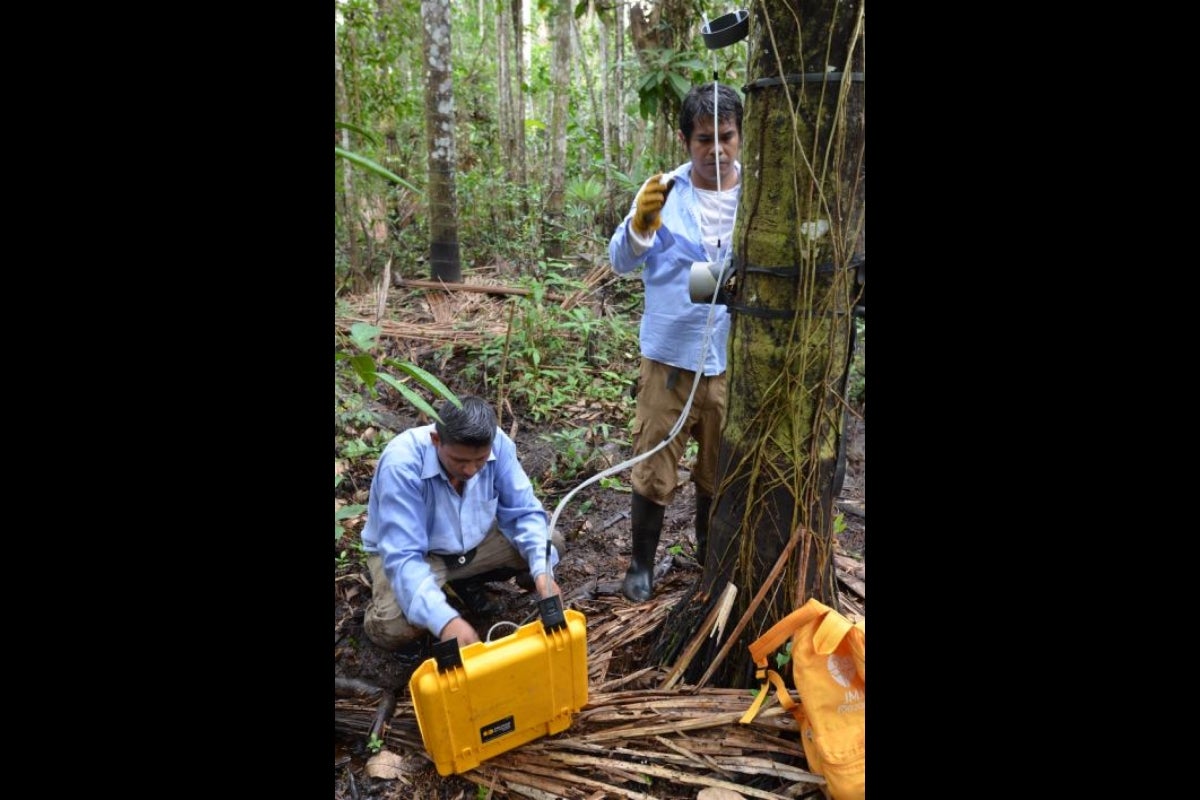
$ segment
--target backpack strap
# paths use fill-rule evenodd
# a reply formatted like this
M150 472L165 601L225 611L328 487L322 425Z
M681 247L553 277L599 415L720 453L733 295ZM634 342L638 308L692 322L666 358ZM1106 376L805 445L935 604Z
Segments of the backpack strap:
M826 655L833 653L847 634L853 627L853 623L840 614L828 613L815 631L813 637L814 650L819 654Z
M780 675L773 670L765 670L765 677L775 688L775 693L782 707L793 715L799 723L803 724L805 716L801 705L792 700L789 692ZM766 682L765 681L751 706L739 721L742 724L749 724L757 715L765 699L768 695ZM763 670L759 670L759 676L762 677Z
M779 621L748 647L750 654L756 665L761 668L766 666L768 656L785 643L797 629L832 609L813 598L800 608L795 610ZM764 677L760 668L758 677Z
M793 701L781 677L773 670L767 669L767 658L791 637L796 630L813 620L825 615L828 621L831 609L812 597L808 602L776 623L749 646L750 655L758 668L756 675L763 683L757 696L751 706L739 721L744 725L752 721L759 711L767 695L768 681L775 687L775 693L783 708L789 711L802 725L805 717L802 707Z

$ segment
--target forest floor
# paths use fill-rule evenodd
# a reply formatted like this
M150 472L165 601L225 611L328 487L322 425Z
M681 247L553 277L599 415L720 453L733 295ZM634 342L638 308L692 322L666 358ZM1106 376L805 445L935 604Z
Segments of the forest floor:
M410 736L383 737L385 746L376 753L367 744L375 709L386 696L386 714L412 710L407 684L412 673L429 655L429 641L407 653L390 653L375 646L362 632L363 612L370 598L369 576L360 560L351 558L337 566L334 583L335 651L335 696L334 797L338 800L381 800L393 798L438 798L442 800L470 800L480 795L480 784L458 775L440 776L418 740ZM567 547L555 572L567 607L587 607L589 639L606 617L634 606L621 596L619 586L630 558L629 493L592 484L576 493L561 511L556 527L566 537ZM845 476L837 503L847 525L838 535L838 553L859 566L848 579L858 592L841 591L865 617L865 425L860 416L847 415ZM694 489L685 463L680 463L678 494L666 511L657 564L667 571L654 583L657 598L694 583L702 571L694 560ZM553 424L539 423L505 412L501 423L517 443L519 458L536 486L554 487L555 445L542 435L552 433ZM466 615L482 633L498 622L531 622L536 611L535 599L511 581L489 585L503 610L487 618ZM646 669L648 644L642 640L621 645L605 665L607 685L620 684L619 678ZM359 459L347 468L337 493L339 504L366 502L374 460ZM401 402L391 408L379 407L380 424L392 434L425 421ZM670 786L670 781L657 781L651 796L667 799L696 797L696 786ZM335 546L335 558L343 551L354 552L363 517L344 522L347 533ZM551 515L565 495L591 475L584 475L568 486L555 488L542 500ZM438 374L457 393L476 393L475 387L455 385L453 365ZM588 597L603 596L604 605L573 602L588 587ZM599 790L571 796L602 798L616 795ZM612 456L615 464L632 456L627 447ZM653 684L650 677L625 683L626 688ZM624 430L628 419L608 419L615 430ZM507 795L494 785L494 796Z

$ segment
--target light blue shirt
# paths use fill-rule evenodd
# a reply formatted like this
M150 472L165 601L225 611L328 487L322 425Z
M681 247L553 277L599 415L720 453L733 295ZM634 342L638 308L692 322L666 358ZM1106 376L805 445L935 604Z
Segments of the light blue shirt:
M465 482L462 496L450 485L429 434L435 429L433 424L403 431L385 447L373 477L368 502L368 516L361 537L366 553L379 554L400 608L410 624L428 629L436 636L458 612L448 602L425 558L428 553L459 554L479 546L496 520L500 530L527 562L533 579L546 572L546 549L549 538L548 517L517 457L515 443L498 427L490 456L478 473ZM558 563L558 551L551 546L551 568Z
M636 197L629 213L611 237L609 251L611 267L617 274L626 275L644 263L641 275L645 292L644 309L639 332L641 354L649 359L691 371L696 370L700 360L700 350L709 318L710 304L691 302L688 286L692 262L708 262L709 256L703 245L698 219L699 211L690 177L691 165L689 161L674 172L675 182L660 213L662 222L649 244L633 231L630 224L636 205ZM713 308L713 326L703 364L703 373L709 376L721 374L726 368L730 316L724 304ZM734 162L740 176L742 166Z

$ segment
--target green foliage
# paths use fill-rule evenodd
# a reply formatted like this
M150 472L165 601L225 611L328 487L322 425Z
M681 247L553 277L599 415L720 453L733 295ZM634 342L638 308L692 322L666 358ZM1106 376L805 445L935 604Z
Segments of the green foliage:
M403 186L417 194L422 194L419 189L381 165L368 158L335 146L335 155Z
M345 533L345 529L341 523L346 520L354 518L359 516L366 511L367 506L360 504L353 504L339 508L335 513L335 543L341 540Z
M776 671L782 671L785 665L789 663L791 657L792 641L789 639L783 649L775 655L776 667Z
M369 131L351 123L335 121L335 129L343 129L353 131L369 141L372 145L379 146L380 142L377 136Z
M574 178L569 182L566 188L566 198L568 202L582 205L593 211L598 209L604 201L604 186L602 182L591 176Z
M350 460L378 455L383 450L381 446L369 444L360 438L346 439L339 451L339 455Z
M603 208L605 200L603 183L592 176L571 179L566 188L566 202L564 212L570 224L570 231L578 236L588 236L595 225Z
M368 428L375 423L374 415L366 408L365 399L378 397L380 384L392 388L413 407L434 419L440 419L435 409L410 383L459 406L461 401L441 380L416 365L380 355L377 362L380 328L364 323L354 323L348 335L336 331L338 347L335 351L335 456L352 461L378 455L391 437L375 434L370 441L353 435L353 429ZM361 515L367 508L359 503L338 508L335 513L335 543L341 540L345 533L344 521ZM335 473L335 489L342 483L343 475ZM398 378L383 367L399 371L404 377Z
M640 52L644 64L640 68L641 80L637 88L640 115L645 119L653 120L669 95L673 95L678 104L696 82L703 82L704 73L711 70L711 65L702 60L695 51L677 51L667 48L649 48Z
M367 390L372 398L378 397L377 385L381 381L396 390L410 404L433 419L441 420L436 411L424 397L401 380L386 372L380 371L373 352L378 343L379 327L359 322L352 325L347 348L335 351L335 361L347 365L352 369L342 373ZM415 365L384 357L382 364L399 370L436 395L453 403L457 406L462 406L457 397L440 379Z
M632 487L626 484L616 475L611 475L600 479L598 483L601 488L610 491L628 493L632 492Z
M459 211L459 235L463 261L483 263L494 261L521 263L528 259L528 254L537 237L537 217L525 214L524 208L534 206L536 190L523 188L507 178L507 170L499 165L493 170L475 170L462 174L456 182Z
M614 181L619 192L625 195L629 195L632 203L632 198L640 188L646 177L639 180L616 169L611 167L603 167L605 166L597 163L597 167L606 168L610 179Z
M588 442L589 430L585 428L568 427L559 429L547 434L542 434L540 438L553 444L555 455L555 471L559 478L569 479L579 474L590 462L595 448Z
M375 733L371 733L366 746L368 750L374 754L379 753L385 743Z
M639 352L636 323L619 315L598 316L591 306L580 305L567 309L545 297L550 291L566 297L585 288L581 280L571 275L572 266L561 261L540 262L538 274L523 276L516 283L530 291L529 297L515 297L509 301L516 305L510 336L488 340L474 349L460 376L469 381L498 382L503 371L506 397L521 404L534 421L544 421L579 403L632 407L628 389L636 380L636 373L627 366L636 361ZM576 463L575 448L567 456L567 464Z

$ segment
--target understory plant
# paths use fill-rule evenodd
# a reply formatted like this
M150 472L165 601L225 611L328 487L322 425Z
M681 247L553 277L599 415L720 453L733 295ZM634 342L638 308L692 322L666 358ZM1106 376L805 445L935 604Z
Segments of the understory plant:
M377 456L388 441L374 428L375 416L366 401L378 399L382 385L395 390L405 402L432 419L440 421L439 415L420 390L424 390L461 408L460 398L437 377L414 364L388 357L380 352L380 327L359 322L352 325L348 333L336 332L337 344L335 351L335 492L340 485L351 462ZM361 502L335 506L335 544L346 534L345 524L363 514L366 508Z
M539 264L538 275L521 277L517 282L530 293L510 300L515 306L505 338L493 338L472 349L461 374L466 380L479 382L517 405L535 422L568 419L583 407L618 406L622 418L632 407L629 389L636 380L638 352L637 325L626 316L615 314L600 315L593 305L581 302L568 308L562 300L549 298L550 293L559 298L571 297L587 291L582 279L570 275L571 265L556 260Z

